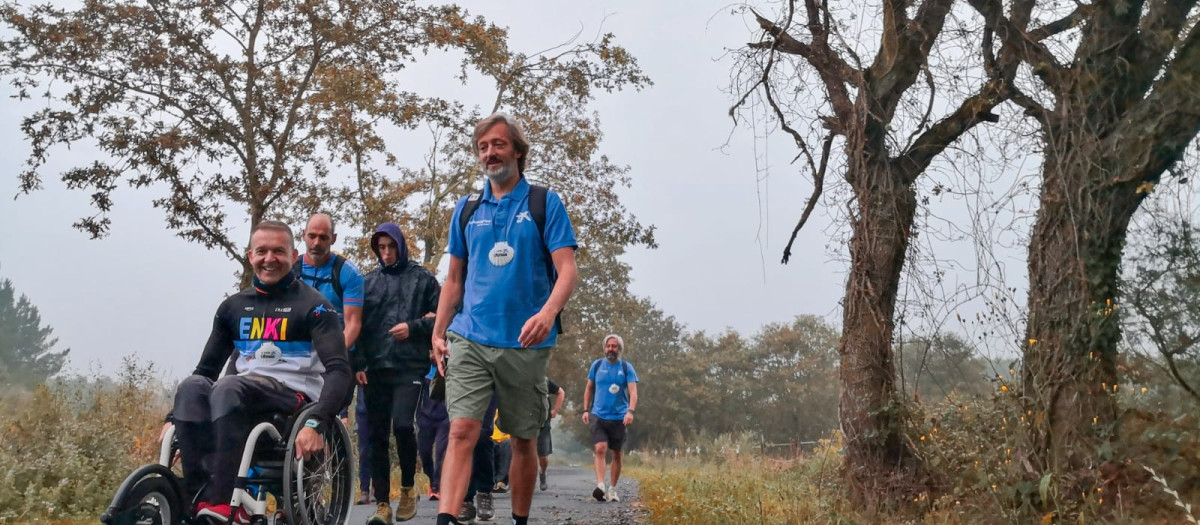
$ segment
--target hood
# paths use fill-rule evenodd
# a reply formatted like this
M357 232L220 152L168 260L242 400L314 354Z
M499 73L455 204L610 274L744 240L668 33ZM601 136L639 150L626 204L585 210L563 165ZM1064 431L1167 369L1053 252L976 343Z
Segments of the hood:
M401 265L407 265L409 258L408 247L404 236L398 224L394 222L388 222L380 225L375 231L371 239L371 250L376 256L382 268L391 268L404 267ZM390 266L385 266L380 256L377 246L377 240L383 235L387 235L398 245L398 255L397 262Z

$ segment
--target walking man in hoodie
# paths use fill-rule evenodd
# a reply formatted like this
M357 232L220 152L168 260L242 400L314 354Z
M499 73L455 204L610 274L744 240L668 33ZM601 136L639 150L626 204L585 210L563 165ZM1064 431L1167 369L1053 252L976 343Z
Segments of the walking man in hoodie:
M597 485L592 494L597 501L619 501L617 486L622 466L622 449L626 436L626 427L632 423L638 399L637 389L638 377L632 365L619 357L624 350L624 340L619 335L611 334L604 338L604 358L598 359L590 366L587 384L584 392L582 422L590 425L594 449L594 463ZM610 449L613 455L611 469L610 484L604 485L606 454Z
M451 425L447 457L443 464L438 525L454 524L471 474L472 452L493 393L498 401L500 429L512 436L513 456L510 472L513 525L527 525L538 467L536 439L549 414L545 371L560 328L557 318L572 293L577 276L575 260L576 238L561 198L553 191L532 185L522 176L531 146L518 120L498 112L477 123L471 141L487 179L482 192L460 199L452 216L448 246L450 264L433 331L434 358L446 377L447 406Z
M357 350L352 357L356 379L364 388L371 447L370 458L372 486L378 510L368 519L368 525L390 525L393 517L389 499L390 485L389 428L395 436L401 472L400 500L395 511L395 521L407 521L415 516L418 497L415 486L417 444L414 423L423 384L422 380L429 368L433 315L438 305L440 286L432 273L418 263L409 260L405 238L396 222L379 225L371 239L371 247L379 260L379 266L364 277L364 320Z

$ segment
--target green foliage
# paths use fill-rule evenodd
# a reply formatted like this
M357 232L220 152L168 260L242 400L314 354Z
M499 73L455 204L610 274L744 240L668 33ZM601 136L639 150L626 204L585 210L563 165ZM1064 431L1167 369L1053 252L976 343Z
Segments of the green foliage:
M564 334L551 364L551 376L568 390L568 400L581 400L589 364L602 356L601 341L605 333L616 332L625 339L627 351L622 356L634 364L639 374L639 403L635 424L629 428L629 445L634 448L678 447L703 437L734 433L753 433L761 444L816 440L837 426L837 330L815 316L800 316L789 324L772 324L763 328L750 340L733 331L711 336L703 332L688 333L679 323L644 299L620 303L608 302L613 296L589 298L596 290L583 285L584 305L598 298L594 312L612 312L610 317L597 316L599 329ZM589 431L576 417L566 419L566 428L585 442Z
M58 340L52 337L53 329L49 326L43 326L38 309L24 294L18 298L10 280L5 279L0 282L0 388L11 388L15 386L30 387L58 373L66 363L69 349L54 351Z
M623 357L634 363L640 378L638 415L629 430L629 445L634 448L680 447L706 436L743 433L756 436L758 445L773 444L784 448L819 439L838 427L839 388L838 379L838 329L816 316L799 316L790 323L770 323L748 338L732 330L717 334L687 332L683 326L646 300L625 299L605 288L593 288L585 275L578 299L583 311L595 314L596 329L565 333L551 362L551 376L568 390L568 401L580 401L589 364L602 356L600 343L605 333L616 332L625 338L627 349ZM986 362L972 355L966 343L953 335L941 335L897 351L905 365L905 384L919 398L935 402L951 394L964 395L986 393L992 388L985 380ZM566 428L585 443L590 433L576 417L566 419Z
M1200 293L1200 232L1187 217L1181 218L1158 207L1147 210L1149 224L1135 224L1133 239L1127 251L1122 283L1122 299L1125 306L1121 315L1129 347L1135 352L1157 354L1172 377L1195 402L1200 400L1199 383L1200 375Z
M986 395L992 390L990 384L984 380L989 376L990 370L986 362L974 354L974 349L959 335L952 333L942 333L923 340L905 343L897 348L900 390L908 397L929 402L937 402L954 395Z
M0 523L93 518L107 505L123 478L135 468L156 458L158 449L155 439L168 406L162 385L156 380L158 373L152 366L141 366L128 357L116 382L73 377L38 386L33 392L4 394L0 407Z

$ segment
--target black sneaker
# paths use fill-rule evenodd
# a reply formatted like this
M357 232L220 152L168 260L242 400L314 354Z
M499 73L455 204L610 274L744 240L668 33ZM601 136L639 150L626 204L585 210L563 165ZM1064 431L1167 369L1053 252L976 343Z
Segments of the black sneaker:
M457 518L459 522L464 524L473 522L477 515L475 506L473 502L468 501L463 503Z
M592 495L594 499L601 502L606 501L606 490L603 484L598 484L598 486L593 490Z
M477 509L477 516L480 521L490 521L494 515L493 495L489 493L480 492L475 495L475 505Z

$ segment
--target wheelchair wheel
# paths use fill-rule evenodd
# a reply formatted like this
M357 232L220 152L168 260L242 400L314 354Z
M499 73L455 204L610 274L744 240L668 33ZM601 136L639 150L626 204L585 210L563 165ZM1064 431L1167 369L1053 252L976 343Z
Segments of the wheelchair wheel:
M342 525L348 519L352 501L354 480L353 463L349 433L337 418L322 434L325 445L324 450L314 453L302 463L294 459L296 438L313 407L309 407L302 411L296 418L287 443L287 449L283 467L284 513L290 525Z
M123 496L122 503L110 508L101 520L112 525L179 525L183 518L183 508L177 488L164 477L157 475L148 475L138 478Z

